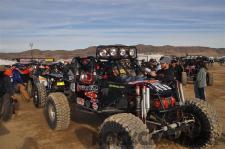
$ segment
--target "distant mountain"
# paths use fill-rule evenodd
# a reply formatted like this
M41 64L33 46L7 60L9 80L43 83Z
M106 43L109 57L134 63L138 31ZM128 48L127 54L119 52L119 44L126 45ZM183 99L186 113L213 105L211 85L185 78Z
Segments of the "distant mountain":
M180 56L189 54L190 55L196 55L215 56L221 56L225 55L225 48L214 48L206 47L192 46L194 47L171 46L167 45L163 46L157 46L138 44L140 45L134 45L138 48L138 53L151 54L175 55ZM31 55L33 55L33 58L47 58L52 57L56 59L67 59L71 58L75 56L94 56L96 47L92 46L94 47L89 47L85 49L80 49L68 51L66 50L41 50L37 49L25 51L17 53L0 53L0 58L3 59L25 58L31 58Z

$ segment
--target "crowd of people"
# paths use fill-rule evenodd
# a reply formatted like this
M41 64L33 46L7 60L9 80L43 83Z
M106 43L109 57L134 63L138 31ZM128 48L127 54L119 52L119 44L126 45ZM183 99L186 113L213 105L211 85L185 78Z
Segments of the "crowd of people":
M27 91L26 86L27 88L27 84L30 78L30 73L32 70L32 68L28 65L14 64L16 65L8 66L1 66L0 73L0 78L1 92L4 93L10 93L12 96L15 92L19 92L22 95L24 100L28 102L32 99L31 98Z
M142 66L145 70L148 76L153 77L157 79L163 81L161 82L169 83L175 80L180 81L178 82L182 83L182 72L185 71L183 67L184 66L180 64L179 60L175 58L173 60L172 58L168 56L163 56L159 61L159 63L157 63L154 59L153 61L151 58L149 62L144 62L144 60L142 60ZM200 99L205 100L206 98L205 94L205 90L207 86L207 67L205 62L203 61L198 61L196 64L195 68L197 72L193 79L194 83L194 89L195 97Z

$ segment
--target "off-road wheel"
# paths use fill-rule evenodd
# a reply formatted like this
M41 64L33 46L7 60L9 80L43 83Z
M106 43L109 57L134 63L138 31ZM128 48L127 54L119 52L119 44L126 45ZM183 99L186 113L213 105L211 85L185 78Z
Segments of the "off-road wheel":
M70 109L69 104L67 98L64 94L56 92L57 93L52 93L48 96L47 101L45 107L45 116L49 126L51 128L54 130L63 130L67 129L70 123Z
M30 97L34 96L33 95L33 85L31 80L29 80L27 84L27 91Z
M146 125L137 117L131 114L127 113L122 113L120 114L116 114L109 117L104 121L100 128L100 134L99 132L100 138L100 146L102 149L106 149L127 148L131 149L142 148L150 149L155 148L155 145L152 139L148 129Z
M35 88L33 92L33 97L32 95L33 99L33 102L35 106L35 107L40 108L44 107L45 103L46 104L47 97L46 86L45 88L44 84L40 83L37 83L35 86Z
M13 112L13 100L10 95L6 93L5 96L4 94L2 98L1 96L0 103L0 119L4 120L2 121L7 121L11 119Z
M187 101L185 106L184 109L184 116L190 117L194 118L194 122L188 125L188 126L185 132L183 132L178 140L180 143L190 148L207 148L212 145L216 143L214 142L220 137L222 132L220 124L217 117L216 113L209 104L205 101L199 99L195 99L193 100Z
M207 84L208 86L212 86L214 81L213 77L213 73L211 72L207 72Z
M181 81L183 82L180 82L184 85L188 84L187 83L187 73L186 72L182 72Z

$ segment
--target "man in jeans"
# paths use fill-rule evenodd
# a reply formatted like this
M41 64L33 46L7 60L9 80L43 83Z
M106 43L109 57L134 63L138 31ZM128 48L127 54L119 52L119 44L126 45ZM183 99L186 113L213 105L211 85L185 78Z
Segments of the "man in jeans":
M204 62L199 62L199 71L198 71L194 85L195 89L195 97L200 99L205 100L205 89L207 85L206 80L207 72L207 68Z

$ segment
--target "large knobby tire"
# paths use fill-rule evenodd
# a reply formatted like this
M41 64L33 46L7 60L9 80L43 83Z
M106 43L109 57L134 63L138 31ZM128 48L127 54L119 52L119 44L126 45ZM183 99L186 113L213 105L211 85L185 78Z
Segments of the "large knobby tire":
M47 101L45 107L45 116L49 126L51 128L54 130L63 130L67 129L70 123L70 107L67 98L64 94L58 92L56 93L52 93L48 96Z
M180 82L184 85L188 84L187 83L187 73L186 72L182 72L181 81L183 82Z
M192 126L191 128L190 126L189 132L183 133L179 139L179 142L184 145L191 148L207 148L215 144L216 140L220 137L222 132L222 128L218 120L217 114L207 102L199 99L196 99L192 100L186 101L186 104L184 108L184 114L190 116L190 115L194 117L195 121Z
M33 84L31 80L29 80L27 84L27 91L30 97L34 96L33 95Z
M211 72L207 72L207 84L208 86L212 86L214 81L213 77L213 73Z
M33 92L33 102L35 106L35 107L40 108L44 107L46 103L47 97L46 86L45 88L44 84L40 83L37 83L35 88Z
M2 121L7 121L11 119L13 112L13 101L10 95L6 93L0 100L1 100L0 107L0 119L4 120Z
M102 149L119 148L146 148L150 149L155 148L155 145L152 139L148 129L146 125L137 117L131 114L127 113L122 113L120 114L116 114L109 117L104 121L100 128L99 137L100 135L100 146Z

